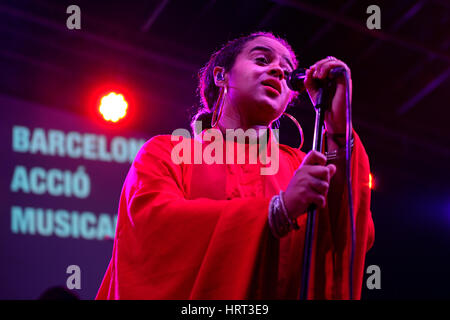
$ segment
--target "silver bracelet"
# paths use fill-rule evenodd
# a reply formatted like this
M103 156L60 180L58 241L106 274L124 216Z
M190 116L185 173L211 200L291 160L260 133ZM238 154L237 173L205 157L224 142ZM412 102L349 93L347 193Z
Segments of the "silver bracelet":
M287 210L284 203L283 196L284 192L281 190L280 189L279 198L279 199L283 213L286 219L289 223L290 227L289 231L294 230L292 229L298 230L299 228L297 221L297 219L290 219L288 215Z
M284 219L284 217L281 211L282 211L279 196L277 195L278 196L274 196L274 208L273 212L275 224L277 231L278 234L282 237L286 235L289 231L289 224Z
M339 149L331 151L332 152L325 152L325 155L327 159L327 161L330 161L338 159L341 156L345 156L346 147L344 146L345 147L340 147ZM354 138L352 136L351 143L351 151L353 151L354 142Z
M269 225L271 229L272 233L276 238L280 238L286 235L290 231L289 224L284 218L283 214L280 212L282 211L279 196L277 195L272 197L269 207Z
M274 237L276 238L280 238L279 234L277 232L273 219L273 214L274 212L273 207L274 197L273 197L270 202L269 205L269 211L268 216L269 226Z

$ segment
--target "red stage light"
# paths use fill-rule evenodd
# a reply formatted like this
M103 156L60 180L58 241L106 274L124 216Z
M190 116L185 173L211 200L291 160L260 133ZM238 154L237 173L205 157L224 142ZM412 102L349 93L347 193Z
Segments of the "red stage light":
M121 119L125 117L127 110L128 104L123 95L121 94L117 94L114 92L112 92L102 98L100 102L99 110L105 120L108 121L116 122Z
M375 187L375 183L372 173L369 173L369 188L373 190Z

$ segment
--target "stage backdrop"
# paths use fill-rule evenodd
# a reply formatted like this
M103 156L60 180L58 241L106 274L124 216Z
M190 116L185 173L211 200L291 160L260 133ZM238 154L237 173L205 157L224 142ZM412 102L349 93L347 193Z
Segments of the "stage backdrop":
M0 256L1 265L0 280L0 299L36 299L47 289L54 286L66 286L68 278L72 290L82 299L94 299L111 255L116 223L118 202L123 182L136 153L149 136L117 129L111 130L97 122L66 112L29 103L0 95L0 126L2 141L1 171ZM73 277L79 274L79 279Z

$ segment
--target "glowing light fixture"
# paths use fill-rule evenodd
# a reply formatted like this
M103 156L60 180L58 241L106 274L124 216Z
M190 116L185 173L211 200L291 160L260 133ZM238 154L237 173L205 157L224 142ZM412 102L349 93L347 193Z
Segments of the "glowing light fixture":
M375 187L375 183L372 173L369 173L369 188L373 190Z
M123 94L117 94L114 92L112 92L102 98L100 104L99 110L105 120L108 121L116 122L121 119L125 117L127 110L128 104L124 98Z

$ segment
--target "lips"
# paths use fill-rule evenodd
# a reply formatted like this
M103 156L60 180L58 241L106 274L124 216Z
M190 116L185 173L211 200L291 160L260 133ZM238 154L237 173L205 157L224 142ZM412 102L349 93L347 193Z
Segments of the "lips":
M268 79L261 82L261 84L265 86L268 86L274 89L280 94L281 94L281 84L278 80L274 79Z

